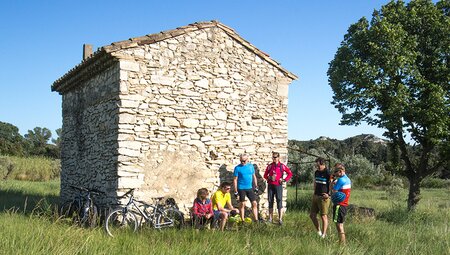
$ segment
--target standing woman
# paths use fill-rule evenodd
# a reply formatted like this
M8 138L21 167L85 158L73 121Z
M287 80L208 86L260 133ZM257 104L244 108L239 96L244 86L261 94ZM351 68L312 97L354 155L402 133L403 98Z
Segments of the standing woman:
M280 154L277 152L272 152L272 162L267 167L264 174L264 179L266 179L268 183L268 190L269 212L269 222L273 222L273 215L274 197L276 197L278 213L279 217L279 225L282 225L283 221L282 199L283 189L282 183L290 180L292 176L291 170L284 164L280 162ZM287 175L285 179L282 178L285 171Z

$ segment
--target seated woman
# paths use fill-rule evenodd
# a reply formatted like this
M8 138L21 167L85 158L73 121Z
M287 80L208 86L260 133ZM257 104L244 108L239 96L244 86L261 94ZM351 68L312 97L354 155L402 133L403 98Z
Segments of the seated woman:
M200 188L197 193L197 197L194 201L192 210L193 212L193 219L195 228L202 228L206 226L208 229L212 221L214 215L213 212L212 204L210 199L208 199L209 193L207 189L205 188Z

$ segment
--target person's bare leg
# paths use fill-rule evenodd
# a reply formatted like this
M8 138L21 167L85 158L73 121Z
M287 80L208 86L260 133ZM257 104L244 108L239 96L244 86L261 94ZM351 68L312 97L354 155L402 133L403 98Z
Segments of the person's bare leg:
M317 232L321 232L319 226L319 224L316 214L312 213L310 213L310 217L314 225Z
M273 220L273 208L270 208L269 211L269 222L272 222Z
M241 202L240 201L239 207L239 211L241 218L242 222L244 220L245 214L245 209L244 211L245 207L245 201Z
M278 210L279 220L282 221L283 219L283 209L281 208L279 209Z
M346 238L344 230L344 226L343 223L337 223L336 226L337 231L339 236L339 240L340 244L345 244L346 242Z
M322 237L325 237L326 235L327 230L328 226L328 219L327 215L321 215L322 223L323 223L322 226Z
M220 219L221 219L220 226L221 231L224 231L226 223L227 223L227 214L223 212L221 212Z
M255 221L258 221L258 212L257 203L258 202L254 201L252 203L252 208L253 214Z

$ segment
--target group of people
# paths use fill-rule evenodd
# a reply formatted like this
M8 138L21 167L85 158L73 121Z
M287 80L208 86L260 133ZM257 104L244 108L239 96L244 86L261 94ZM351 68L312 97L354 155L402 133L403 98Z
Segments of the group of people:
M347 208L351 189L351 181L345 173L345 167L341 162L334 165L333 173L331 173L329 169L326 168L325 159L321 158L317 158L315 161L317 169L314 174L314 191L310 213L310 217L319 236L325 238L327 233L328 225L328 213L330 206L332 196L340 191L345 195L343 200L335 203L333 203L332 209L333 217L339 237L340 243L345 243L346 239L344 228L344 223L347 212ZM317 216L319 213L321 221L321 228Z
M220 223L220 229L224 230L229 217L239 215L241 220L244 221L245 213L245 207L246 197L251 203L251 209L253 218L256 222L260 221L258 213L257 195L259 191L254 165L249 162L249 157L246 153L240 156L240 163L234 168L233 177L233 184L229 182L222 182L216 192L209 199L209 191L205 188L198 189L197 197L194 201L192 211L194 221L198 225L209 226L214 219ZM310 217L320 237L325 238L328 226L328 212L333 194L339 192L345 193L345 200L333 204L333 220L336 224L340 242L345 243L344 223L351 189L351 180L346 176L344 164L339 163L335 164L333 174L326 168L325 159L321 158L315 160L317 169L314 175L314 191L310 213ZM274 202L276 202L278 213L278 224L283 225L283 209L282 205L283 183L289 181L292 176L291 170L284 164L280 162L280 154L277 152L272 152L272 162L267 166L263 177L267 183L268 192L269 214L267 222L272 223L274 218ZM239 202L238 208L234 207L231 201L231 185L234 189L234 195ZM317 217L320 213L321 221L321 228Z

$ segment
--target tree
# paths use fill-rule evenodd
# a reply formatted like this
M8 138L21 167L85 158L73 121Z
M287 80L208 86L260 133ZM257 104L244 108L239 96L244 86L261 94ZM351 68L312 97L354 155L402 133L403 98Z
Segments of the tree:
M50 130L44 127L45 128L38 127L36 127L32 130L28 130L28 132L25 136L26 140L30 143L31 147L30 154L39 155L44 155L46 154L46 150L47 144L52 135Z
M428 0L413 0L406 4L402 1L392 1L373 13L370 23L365 17L349 27L348 31L329 66L328 75L330 85L334 93L332 103L342 114L341 125L357 125L363 122L385 129L384 136L390 139L404 165L399 173L409 179L408 210L414 210L420 199L420 181L443 166L448 166L450 151L450 35L449 0L442 0L435 4ZM408 138L415 143L412 150L407 144Z
M2 154L22 156L24 152L23 149L23 137L20 135L19 130L17 127L9 123L4 122L0 122L0 154Z

